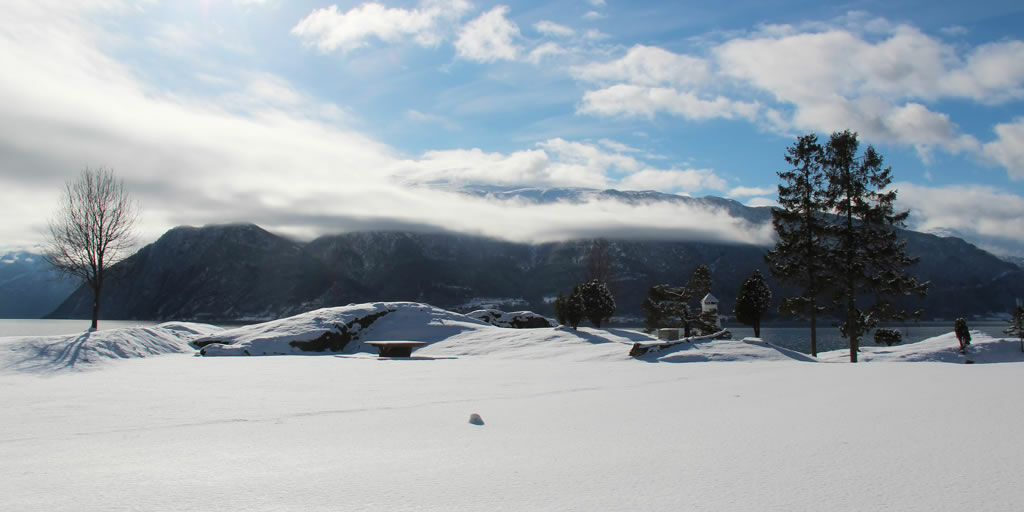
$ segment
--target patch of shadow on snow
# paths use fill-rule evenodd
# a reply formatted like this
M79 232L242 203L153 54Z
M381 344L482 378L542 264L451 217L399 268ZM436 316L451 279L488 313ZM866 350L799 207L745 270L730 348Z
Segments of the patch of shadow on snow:
M725 361L740 361L744 362L763 361L785 361L818 362L818 360L806 354L781 347L764 341L758 338L745 338L741 340L714 340L698 341L677 344L658 352L652 352L635 358L650 363L679 363Z
M29 337L18 339L7 345L5 367L16 371L34 373L44 373L88 368L111 360L140 358L173 353L190 353L193 349L187 344L190 338L212 332L218 328L199 324L170 323L152 327L138 327L88 332L76 335Z
M554 330L572 334L584 341L593 344L614 343L616 342L605 336L600 335L594 332L578 330L574 330L569 327L560 325ZM640 332L623 329L610 329L603 329L599 332L615 335L631 342L650 342L652 338L648 335ZM628 352L628 345L626 349Z

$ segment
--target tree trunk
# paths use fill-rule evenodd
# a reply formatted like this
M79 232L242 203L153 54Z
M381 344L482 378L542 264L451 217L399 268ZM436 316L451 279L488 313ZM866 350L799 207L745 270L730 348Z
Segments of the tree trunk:
M753 325L755 337L760 338L760 320L761 319L757 318L754 321L754 325Z
M852 304L848 304L847 325L847 335L849 339L850 353L850 362L855 363L859 361L857 356L859 347L858 346L859 339L854 332L854 307Z
M811 353L812 357L817 357L816 334L816 306L812 300L812 307L810 315L811 327Z
M98 327L98 317L100 305L100 288L96 286L93 290L94 292L94 298L92 307L91 326L91 330L96 330Z

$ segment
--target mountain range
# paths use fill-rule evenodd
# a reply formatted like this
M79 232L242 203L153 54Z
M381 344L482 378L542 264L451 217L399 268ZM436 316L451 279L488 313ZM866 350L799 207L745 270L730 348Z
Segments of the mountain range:
M13 251L0 256L0 318L39 318L52 311L63 300L77 288L78 283L72 280L63 278L54 272L48 264L37 254L24 251Z
M530 309L551 316L553 297L584 279L584 261L593 241L589 239L535 244L512 242L463 234L374 231L325 236L304 243L273 234L253 224L176 227L115 266L102 300L102 317L118 319L226 321L276 318L322 307L377 301L418 301L461 312L490 306L510 310ZM650 286L662 283L681 285L695 266L704 263L712 269L713 293L721 300L723 312L730 312L740 283L756 268L768 276L763 257L766 246L720 242L611 239L609 245L613 263L611 283L621 321L633 323L642 318L641 304ZM926 318L1003 314L1024 294L1024 270L958 238L904 231L908 253L922 259L911 271L932 285L927 299L907 303L907 307L924 310ZM472 193L514 196L538 202L583 200L598 194L629 201L669 200L716 208L757 225L769 221L769 208L751 208L731 200L711 197L693 198L648 192L556 190L478 191ZM50 314L55 318L88 317L91 292L81 287ZM769 277L776 300L790 293Z

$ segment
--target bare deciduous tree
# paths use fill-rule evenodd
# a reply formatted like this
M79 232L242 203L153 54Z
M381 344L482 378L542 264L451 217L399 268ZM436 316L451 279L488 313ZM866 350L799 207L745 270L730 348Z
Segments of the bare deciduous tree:
M112 170L103 168L95 169L85 168L77 178L66 183L59 208L49 223L45 254L46 261L62 274L79 279L93 290L92 320L91 329L97 329L100 304L100 295L106 274L110 267L124 256L134 243L134 230L138 217L138 207L126 191L122 180L116 178Z
M608 284L610 282L613 266L613 259L610 242L606 239L600 238L594 240L586 255L586 281L595 280Z

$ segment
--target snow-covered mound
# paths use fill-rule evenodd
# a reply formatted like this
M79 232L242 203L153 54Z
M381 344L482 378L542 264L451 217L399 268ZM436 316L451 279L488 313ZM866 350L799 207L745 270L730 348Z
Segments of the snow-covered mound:
M889 346L872 346L862 345L857 360L865 362L876 361L886 362L893 361L964 363L969 360L974 363L991 363L1020 362L1024 361L1024 354L1021 349L1019 340L1007 338L994 338L980 331L971 330L972 341L965 354L960 354L958 340L953 332L909 344ZM819 353L819 360L839 362L849 361L849 349L837 350Z
M547 318L531 311L525 311L505 312L495 309L481 309L467 313L467 316L499 327L510 328L537 328L554 327L558 324Z
M741 340L704 340L680 343L658 351L652 351L637 358L653 362L698 362L723 361L791 361L814 362L815 359L805 354L788 349L752 337Z
M633 342L654 340L646 334L623 330L595 330L582 328L578 331L561 328L531 329L509 329L492 325L470 317L424 304L405 302L363 304L321 309L275 321L231 329L194 340L192 344L204 355L268 355L330 353L350 354L364 352L376 354L376 349L366 343L374 341L421 341L429 344L414 353L418 356L494 355L523 358L565 357L577 360L610 358L625 359Z
M471 317L420 303L389 302L353 305L320 309L280 320L226 330L194 340L192 344L204 355L272 355L320 353L335 354L378 353L368 342L383 341L423 341L428 345L413 352L416 357L487 356L521 359L600 360L628 360L633 343L657 343L657 339L644 333L622 329L594 329L582 327L575 331L565 327L524 329L510 329L493 325ZM637 359L651 362L740 361L788 360L811 361L811 357L754 339L739 340L718 340L684 343Z
M151 327L135 327L87 332L78 334L50 336L14 337L0 338L0 366L20 371L51 371L86 367L114 359L139 358L163 354L194 352L188 343L192 339L219 331L220 327L204 324L176 322L170 322Z

